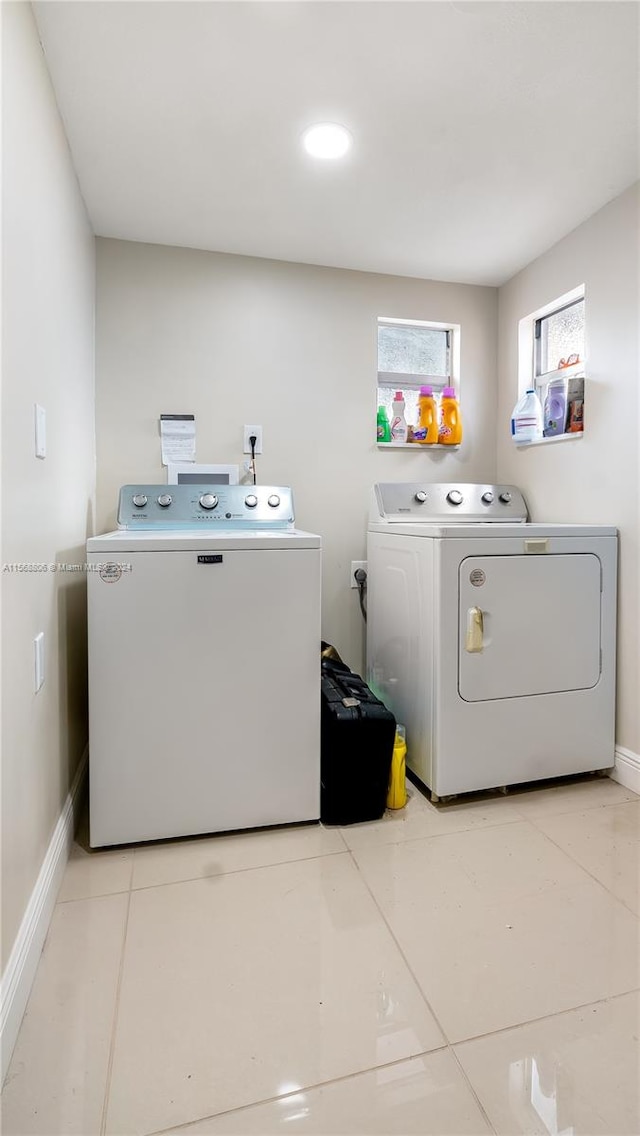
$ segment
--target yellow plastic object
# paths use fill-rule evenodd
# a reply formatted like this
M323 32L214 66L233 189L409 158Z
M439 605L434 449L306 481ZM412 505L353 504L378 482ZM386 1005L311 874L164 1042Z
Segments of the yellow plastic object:
M438 440L439 444L452 445L459 445L462 441L462 424L460 410L454 388L446 387L443 392L440 409L441 419Z
M407 797L405 783L406 753L407 749L403 727L398 727L396 731L390 774L390 778L387 799L387 807L391 809L400 809L406 805Z

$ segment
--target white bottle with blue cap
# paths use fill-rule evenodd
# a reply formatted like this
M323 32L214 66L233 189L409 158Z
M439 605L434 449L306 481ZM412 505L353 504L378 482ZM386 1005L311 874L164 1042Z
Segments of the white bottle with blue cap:
M517 444L528 443L539 440L543 437L543 416L542 407L538 396L534 388L529 388L515 406L511 420L511 433L513 441Z

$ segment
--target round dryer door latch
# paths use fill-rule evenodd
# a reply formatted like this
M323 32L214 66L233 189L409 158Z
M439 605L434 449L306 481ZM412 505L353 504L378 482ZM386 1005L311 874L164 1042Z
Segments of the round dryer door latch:
M208 493L200 496L199 501L200 506L204 509L210 510L216 507L218 503L218 498L214 494Z
M427 500L427 496L426 492L422 491L418 491L415 495L415 499L418 503L422 504Z
M148 501L148 497L143 494L135 494L132 499L133 503L136 508L143 508L147 505Z
M249 508L255 508L258 503L258 497L254 494L250 494L245 497L245 505Z
M268 505L273 508L279 507L280 503L280 496L276 494L268 496Z
M511 501L512 494L508 491L505 491L499 494L499 499L502 503L507 504Z
M457 506L463 503L463 497L461 493L457 490L451 490L447 495L447 501L452 504Z
M169 507L172 503L172 499L171 495L167 494L162 494L157 497L157 502L160 507L165 508Z

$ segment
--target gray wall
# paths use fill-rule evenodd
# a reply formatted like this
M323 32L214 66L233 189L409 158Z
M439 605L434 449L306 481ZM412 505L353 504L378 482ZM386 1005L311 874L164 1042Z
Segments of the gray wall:
M371 486L376 480L491 480L495 475L497 291L490 288L438 283L189 250L107 240L97 240L97 372L98 522L101 529L113 527L118 488L128 481L164 481L166 474L160 463L158 420L160 413L196 413L198 461L242 462L242 429L245 421L264 425L264 454L258 461L258 480L294 486L298 526L323 535L323 633L356 669L362 666L363 626L355 591L348 589L350 560L365 557L365 530ZM375 447L377 319L381 315L461 323L461 389L465 431L463 447L454 453L381 452Z
M640 530L638 453L640 430L638 389L639 361L639 187L638 183L586 221L501 288L499 295L499 387L497 453L499 478L519 485L525 492L535 520L602 523L620 528L620 563L619 576L617 745L640 754L639 671L640 618L639 613L640 566L638 544ZM509 438L509 419L518 393L518 323L523 317L582 283L585 287L586 332L585 435L580 441L516 450Z
M2 558L5 563L83 562L85 537L92 528L95 473L94 416L94 320L95 248L43 57L30 3L3 3L2 8L3 243ZM4 968L86 741L86 589L83 574L2 572L2 955ZM37 401L46 409L48 454L44 461L34 458L34 405ZM45 686L35 695L33 638L45 631Z

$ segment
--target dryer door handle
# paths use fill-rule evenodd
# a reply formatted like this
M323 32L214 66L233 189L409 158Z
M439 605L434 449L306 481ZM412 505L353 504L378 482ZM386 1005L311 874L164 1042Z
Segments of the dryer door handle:
M483 649L483 634L484 630L483 623L483 611L478 607L470 607L467 612L467 623L465 649L468 653L481 652Z

